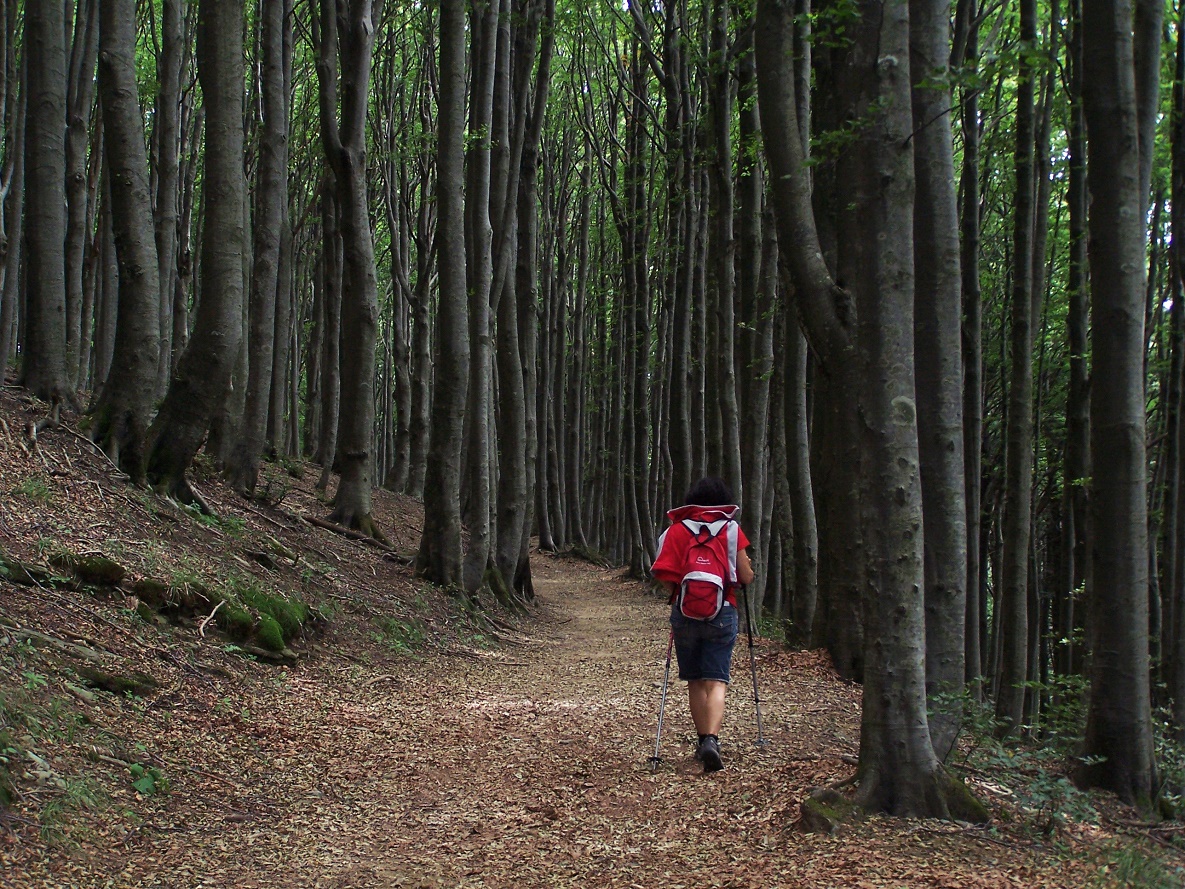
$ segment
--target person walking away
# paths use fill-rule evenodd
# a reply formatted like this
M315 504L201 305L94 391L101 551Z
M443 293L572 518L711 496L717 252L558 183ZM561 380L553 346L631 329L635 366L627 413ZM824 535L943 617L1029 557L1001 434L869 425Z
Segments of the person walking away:
M681 681L687 681L690 712L698 734L696 757L706 773L724 768L719 745L732 654L739 628L736 590L753 581L754 574L748 553L749 541L735 518L739 509L727 484L719 478L705 477L694 483L685 495L684 504L666 513L671 523L661 536L651 574L668 593L672 605L670 620Z

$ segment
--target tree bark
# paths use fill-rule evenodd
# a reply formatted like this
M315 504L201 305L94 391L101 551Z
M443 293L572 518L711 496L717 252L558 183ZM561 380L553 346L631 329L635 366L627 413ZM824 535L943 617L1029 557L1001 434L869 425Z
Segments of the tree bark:
M1087 233L1088 198L1086 176L1086 136L1082 105L1082 30L1080 1L1071 0L1072 33L1069 46L1070 98L1068 145L1068 190L1069 240L1067 334L1069 377L1066 410L1066 439L1063 473L1064 504L1063 508L1065 588L1058 591L1059 612L1056 630L1058 638L1068 640L1059 650L1056 667L1061 674L1080 673L1083 661L1084 641L1081 637L1083 609L1078 607L1089 585L1089 493L1090 459L1088 338L1089 320Z
M288 155L288 96L284 66L285 22L285 0L263 0L260 7L261 29L262 130L260 135L255 207L247 348L249 370L243 423L226 470L231 484L250 495L254 493L267 434L267 423L275 357L276 303L280 280L280 254L287 194Z
M1003 526L1003 571L1000 602L1001 663L996 708L1001 734L1017 730L1023 721L1028 671L1029 604L1028 600L1033 460L1033 403L1032 326L1034 163L1034 75L1032 55L1036 44L1036 0L1021 0L1021 49L1017 79L1017 106L1014 160L1015 188L1013 231L1014 266L1010 326L1009 376L1006 439L1006 478Z
M983 412L982 395L983 382L979 251L980 247L980 218L979 163L980 130L978 88L963 87L961 125L963 149L960 189L962 194L960 254L962 321L961 333L963 418L964 487L967 559L966 563L964 641L965 680L975 698L982 697L983 654L980 641L986 618L981 605L981 481ZM978 3L974 0L961 0L957 9L954 62L965 71L974 71L978 63Z
M416 566L416 573L436 584L462 590L462 560L460 502L460 466L469 354L467 331L464 203L465 69L465 13L463 0L440 0L440 56L437 177L439 302L437 317L437 349L424 496L425 521Z
M351 0L339 13L333 0L321 0L322 37L317 66L320 89L320 115L323 143L335 181L340 215L342 250L342 338L350 347L341 354L341 408L336 458L341 473L330 520L384 540L371 515L373 476L374 373L378 315L377 276L369 212L366 121L373 41L384 0ZM340 55L340 84L335 82L339 71L332 58ZM340 124L336 99L340 87ZM339 33L335 19L345 26Z
M158 65L158 84L152 140L155 159L156 193L154 212L156 247L158 258L160 346L158 360L158 392L165 392L172 367L171 356L173 344L173 304L178 275L177 265L179 249L181 113L181 79L184 61L184 40L182 0L161 0L161 44Z
M12 157L10 169L6 177L3 203L6 245L3 283L0 292L0 383L7 371L14 343L18 304L20 300L21 266L26 260L23 234L25 183L25 161L24 138L26 126L26 104L27 90L23 88L19 90L19 99L12 112L11 127L6 134L6 157Z
M945 762L959 733L961 705L935 705L936 696L960 697L963 688L967 577L966 516L961 371L961 289L960 248L950 115L949 56L949 1L910 0L909 14L916 191L914 210L915 313L914 324L919 449L924 521L926 684L932 715L929 724L934 753Z
M1083 785L1113 790L1123 801L1150 810L1158 793L1152 738L1148 643L1148 582L1144 383L1144 233L1137 79L1132 42L1133 15L1130 0L1101 0L1083 4L1083 95L1088 134L1088 181L1091 197L1089 225L1092 287L1091 488L1092 525L1109 531L1093 542L1089 626L1092 643L1091 695L1087 718L1084 754L1095 759L1078 772Z
M83 316L85 251L88 240L88 195L87 156L94 103L95 69L99 38L99 4L92 0L78 2L75 16L73 44L70 55L67 91L66 170L65 190L67 207L65 257L66 281L66 370L72 386L76 388L80 383L80 369L85 377L85 369L80 367L84 336L89 339L89 329L85 330Z
M468 594L474 596L485 582L492 551L491 493L492 354L491 319L491 292L493 284L493 232L491 220L491 147L496 74L508 76L505 54L499 71L498 34L499 0L484 0L474 4L471 19L472 57L468 132L472 135L466 157L465 215L470 354L465 423L466 431L462 517L469 534L463 569L463 583Z
M1169 468L1171 489L1168 493L1173 508L1166 512L1166 577L1165 592L1167 617L1162 642L1165 659L1162 672L1171 704L1172 720L1178 737L1185 736L1185 591L1185 468L1180 464L1185 453L1185 309L1185 8L1177 23L1176 67L1173 88L1173 115L1171 119L1171 207L1172 333L1172 383L1175 390L1170 396L1176 409L1174 426L1170 430L1174 452Z
M28 268L36 271L27 276L26 302L28 313L23 319L21 384L45 401L57 404L74 399L67 367L66 351L65 206L66 61L64 3L29 3L25 11L25 52L27 69L27 115L24 150L26 157L25 239Z
M734 234L734 205L732 132L731 69L728 60L728 0L713 0L711 17L710 53L713 61L709 75L709 125L711 133L710 198L713 225L710 237L712 263L709 269L709 292L713 294L716 310L714 325L716 347L704 355L714 359L716 387L708 400L719 413L721 437L717 439L723 453L718 472L730 486L739 502L745 502L744 475L742 471L735 357L736 242ZM752 497L760 497L763 493L754 491ZM760 507L753 510L759 518Z
M849 266L863 271L852 278L858 318L856 329L861 375L857 393L865 466L861 495L870 576L862 591L868 632L865 656L858 805L899 815L985 818L942 768L931 747L925 704L922 513L913 369L913 160L909 92L909 21L906 3L868 0L847 32L848 100L864 125L854 136L844 202L861 210L843 225L851 236ZM791 255L792 274L806 318L821 341L846 347L850 328L840 324L834 299L839 293L823 264L806 186L796 119L794 82L787 72L792 6L778 0L760 0L756 31L763 129L770 158L781 244Z
M244 270L243 79L242 6L232 0L199 0L197 39L198 74L206 106L203 223L204 236L201 242L201 291L190 343L179 361L163 403L149 433L148 480L152 485L184 500L193 499L185 475L199 449L215 411L225 398L241 340Z
M147 435L156 393L157 360L160 346L157 307L159 296L158 270L143 119L139 102L135 68L136 0L104 0L99 11L99 82L107 163L111 181L112 222L119 269L118 314L112 364L95 411L91 434L115 464L121 467L136 483L145 481Z

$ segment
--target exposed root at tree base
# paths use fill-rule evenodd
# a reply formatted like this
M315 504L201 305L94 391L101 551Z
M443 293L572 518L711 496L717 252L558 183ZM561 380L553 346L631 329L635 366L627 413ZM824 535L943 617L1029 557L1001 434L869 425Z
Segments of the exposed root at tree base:
M153 483L153 489L160 495L171 498L182 504L197 508L201 514L215 518L217 514L202 495L183 475L182 477L175 479L160 479Z

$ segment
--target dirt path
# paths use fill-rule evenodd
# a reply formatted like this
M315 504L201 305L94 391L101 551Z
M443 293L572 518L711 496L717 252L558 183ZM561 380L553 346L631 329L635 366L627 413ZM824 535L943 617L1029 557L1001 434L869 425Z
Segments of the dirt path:
M904 831L899 822L870 822L830 839L796 831L797 804L808 788L851 772L840 757L856 753L859 692L836 682L816 654L789 654L762 644L759 659L768 747L757 749L748 656L741 636L722 740L727 770L706 777L692 758L693 732L680 683L672 681L661 769L650 772L666 634L664 607L640 587L578 562L540 557L536 569L542 616L515 645L401 662L395 674L363 664L302 667L206 714L180 712L187 749L203 748L205 764L223 758L227 772L189 774L145 822L112 841L105 856L76 862L79 885L130 887L632 887L957 886L1062 885L1055 861L1001 847L980 833L932 823ZM165 758L184 764L187 750L178 748Z

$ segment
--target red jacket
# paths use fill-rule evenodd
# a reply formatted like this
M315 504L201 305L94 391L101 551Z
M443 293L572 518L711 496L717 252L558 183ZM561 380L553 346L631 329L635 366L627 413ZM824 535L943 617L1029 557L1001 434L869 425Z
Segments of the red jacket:
M670 510L666 515L672 524L659 538L657 555L651 569L652 576L657 580L680 585L687 570L687 551L696 542L692 531L683 523L685 519L695 522L733 521L740 508L734 505L713 506L687 505ZM735 588L740 585L735 582L735 554L733 554L733 582L725 588L725 601L736 607ZM738 524L737 552L747 548L750 542Z

